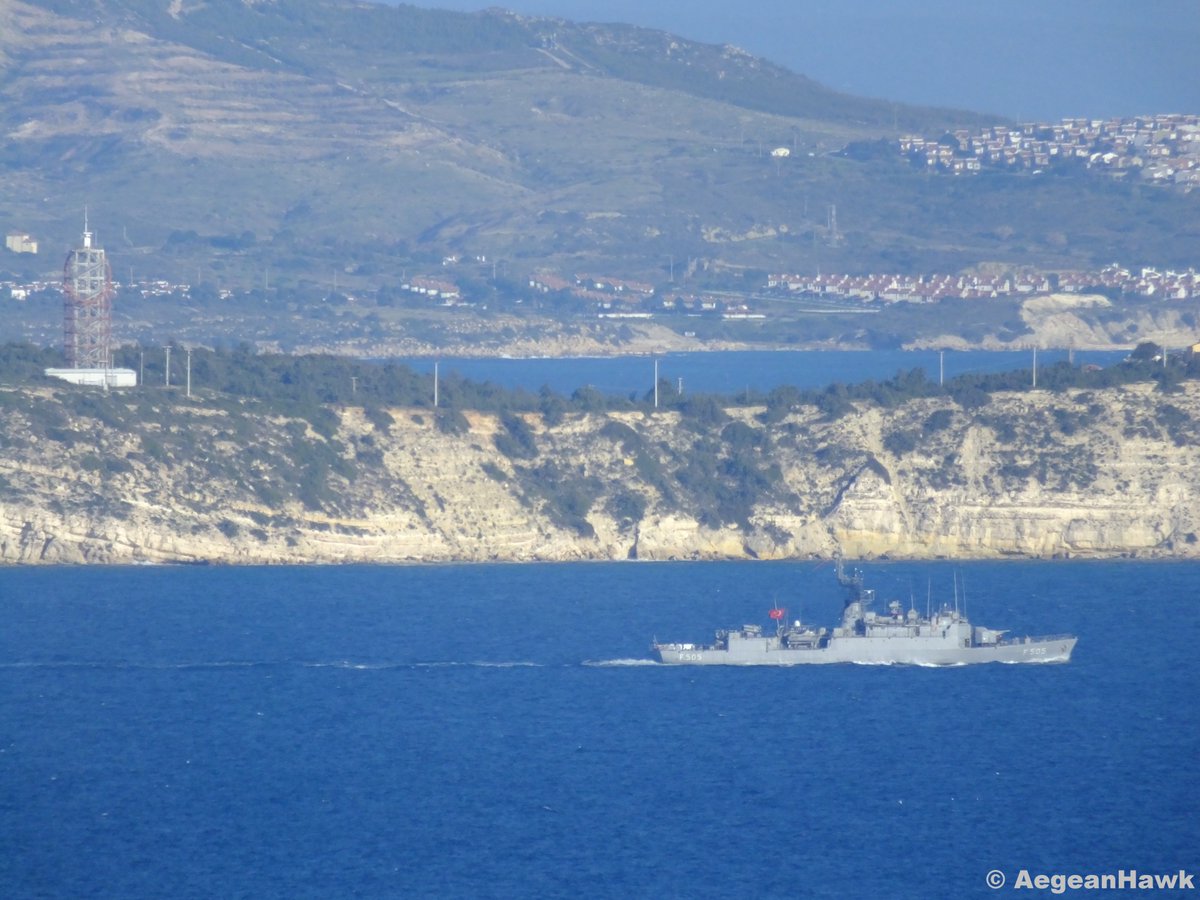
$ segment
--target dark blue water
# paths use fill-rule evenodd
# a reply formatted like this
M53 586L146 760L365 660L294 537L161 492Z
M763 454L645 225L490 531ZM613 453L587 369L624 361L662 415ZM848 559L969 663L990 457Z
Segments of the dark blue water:
M1032 353L1013 351L946 351L941 359L936 351L736 351L713 353L677 353L658 356L659 377L683 385L684 391L732 395L748 390L766 392L782 384L806 388L822 388L833 382L853 383L888 379L900 372L922 367L930 380L937 381L941 370L947 379L967 373L993 373L1031 368ZM527 359L448 359L438 363L442 377L454 373L475 381L490 381L500 386L538 391L544 384L566 395L585 384L609 395L641 394L654 387L654 357L617 357L611 358ZM1128 355L1125 351L1078 351L1074 353L1075 364L1111 365ZM1068 350L1038 352L1038 368L1067 360ZM433 359L398 359L418 372L433 372Z
M996 897L983 883L987 871L1071 872L1199 869L1200 727L1197 699L1200 565L1115 563L871 565L866 578L884 596L948 596L955 571L965 579L972 619L1023 633L1073 631L1081 638L1073 662L1062 666L979 666L948 669L840 666L787 669L697 669L638 664L652 636L700 641L718 626L761 620L775 599L809 620L832 624L841 603L829 566L755 563L622 564L282 569L6 569L0 573L0 884L10 897Z

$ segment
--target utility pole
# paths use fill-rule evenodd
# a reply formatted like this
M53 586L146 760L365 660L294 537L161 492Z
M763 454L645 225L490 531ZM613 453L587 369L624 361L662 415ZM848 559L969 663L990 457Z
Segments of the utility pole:
M944 386L944 350L939 350L939 386Z
M356 389L358 377L352 375L350 378L352 385L352 396L356 394Z
M1033 346L1032 381L1032 387L1036 390L1037 384L1037 347Z

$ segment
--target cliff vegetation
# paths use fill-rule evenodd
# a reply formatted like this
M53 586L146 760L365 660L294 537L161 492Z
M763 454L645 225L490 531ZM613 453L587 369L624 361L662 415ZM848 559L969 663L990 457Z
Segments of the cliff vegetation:
M189 396L178 386L104 393L40 379L47 351L10 345L0 358L0 499L0 561L28 563L234 562L253 563L789 557L826 555L918 557L1200 556L1200 384L1195 361L1164 366L1148 345L1123 365L1087 372L1064 365L1039 373L1039 389L1028 390L1029 372L964 378L939 387L918 370L881 382L806 392L782 387L765 396L678 396L666 382L639 397L612 398L584 388L569 396L509 391L455 379L439 384L439 407L433 408L430 379L401 366L361 364L329 357L264 357L242 350L194 353L193 379L210 386Z

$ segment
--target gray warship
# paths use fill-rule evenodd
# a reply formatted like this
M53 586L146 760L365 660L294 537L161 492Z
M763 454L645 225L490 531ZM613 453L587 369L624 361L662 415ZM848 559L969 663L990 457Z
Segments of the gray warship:
M837 566L837 579L848 592L840 628L815 628L798 620L788 623L785 610L774 608L769 615L777 623L774 634L766 633L760 625L746 625L739 629L718 630L713 645L652 642L651 651L661 663L677 665L786 665L841 663L947 666L989 662L1010 663L1066 663L1078 639L1072 635L1007 638L1008 631L971 625L956 603L922 617L913 607L906 612L899 601L890 602L886 614L871 611L875 591L863 587L862 573L846 574L839 559Z

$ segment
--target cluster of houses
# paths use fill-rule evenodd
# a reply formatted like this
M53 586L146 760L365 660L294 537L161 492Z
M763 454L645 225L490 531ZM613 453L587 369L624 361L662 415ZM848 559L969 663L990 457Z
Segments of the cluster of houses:
M934 303L944 299L981 299L1060 292L1073 293L1100 291L1132 297L1171 300L1200 299L1200 273L1192 268L1185 270L1146 268L1132 270L1115 263L1093 271L1063 271L1049 273L1024 268L1004 273L908 275L900 274L771 274L764 287L771 292L870 302ZM739 296L659 290L649 282L580 273L569 279L545 270L528 279L528 288L537 294L550 295L609 318L647 318L656 314L701 314L732 319L763 318ZM446 307L466 302L459 287L449 276L421 276L410 278L400 288ZM155 279L131 284L123 289L150 298L187 295L191 286ZM62 289L60 283L36 281L26 284L0 280L0 293L19 301L41 291ZM233 293L224 288L219 295L225 300Z
M612 277L577 274L572 281L552 273L535 274L529 281L529 288L541 294L559 293L594 306L603 311L611 311L616 314L641 312L641 308L654 298L656 288L648 283Z
M403 282L400 286L401 290L430 299L443 306L454 306L467 304L461 289L451 275L439 276L417 275ZM489 261L486 255L475 255L466 260L459 254L453 254L442 257L441 264L444 269L453 269L466 262L485 266Z
M38 254L38 241L26 233L21 233L13 232L6 234L5 245L6 249L14 253L23 254Z
M26 282L18 282L10 280L2 280L0 284L0 297L8 296L13 300L22 301L27 300L31 294L35 294L48 289L61 290L61 281L51 282L38 281Z
M767 287L805 294L890 302L934 302L949 298L990 298L1017 293L1028 294L1050 291L1052 286L1047 276L1032 273L1017 276L1003 275L990 276L937 274L916 276L906 275L853 275L841 274L809 275L781 274L768 276Z
M113 283L114 290L139 294L144 298L160 298L188 295L192 285L184 283L175 283L165 280L150 280L124 285L118 281ZM0 281L0 298L6 293L11 299L21 301L28 299L30 295L48 291L62 291L62 280L47 281L37 280L29 282L19 283L15 281ZM223 299L228 299L234 293L227 289L220 289L219 296Z
M1192 187L1200 185L1200 114L1168 114L1142 117L1102 119L1068 118L1057 124L1026 123L1014 126L992 126L976 132L961 128L936 139L907 134L899 139L900 153L926 165L930 170L955 174L976 174L986 168L1042 170L1057 164L1071 162L1121 178L1134 173L1143 180Z
M885 274L852 275L848 274L769 274L765 287L770 291L869 302L931 303L946 299L981 299L1060 292L1075 293L1101 290L1130 296L1180 300L1200 297L1200 273L1193 269L1181 271L1146 268L1131 270L1114 263L1096 271L1068 271L1049 273L1026 269L998 274L943 274L921 275ZM539 272L528 280L529 289L539 294L554 295L608 318L647 318L656 314L673 313L714 315L732 319L763 317L739 297L672 291L659 291L650 283L612 277L579 274L570 279L551 272ZM445 279L414 278L402 287L452 306L462 300L457 286Z
M1160 271L1155 268L1142 268L1133 272L1113 262L1096 272L1063 272L1058 275L1058 290L1066 292L1079 292L1099 288L1116 290L1123 294L1158 299L1183 300L1200 297L1200 272L1190 268L1185 271L1164 270Z
M1200 274L1193 269L1179 271L1144 268L1134 272L1112 263L1098 271L1087 272L1071 271L1051 274L1031 271L992 275L942 274L916 276L904 275L854 275L838 274L816 275L778 274L768 276L766 288L811 295L888 302L934 302L951 298L970 299L1044 293L1058 291L1074 293L1107 289L1126 295L1160 299L1186 299L1200 297Z
M423 276L417 276L401 284L400 289L416 294L428 297L444 305L455 305L462 300L461 292L457 284L448 279Z
M529 287L540 294L557 294L591 307L603 318L648 318L657 313L706 314L732 319L763 318L762 314L753 312L742 298L718 297L701 293L679 292L660 292L650 283L604 276L577 275L571 280L552 273L542 272L529 279Z

